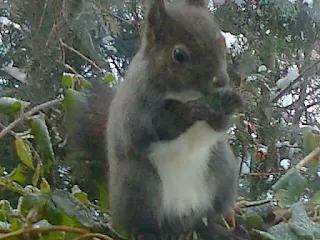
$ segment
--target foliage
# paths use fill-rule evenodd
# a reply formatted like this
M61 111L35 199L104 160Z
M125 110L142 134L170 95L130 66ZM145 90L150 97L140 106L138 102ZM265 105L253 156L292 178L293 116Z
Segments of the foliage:
M79 149L71 143L70 131L75 124L79 104L88 107L87 97L96 78L106 86L117 86L138 46L140 28L143 24L143 9L140 1L103 1L47 0L40 3L36 0L10 0L9 6L2 8L0 62L3 67L0 76L0 239L79 239L95 237L99 239L122 239L108 224L107 197L104 175L104 163L98 155L93 157L83 149ZM320 2L315 0L311 8L301 1L274 0L270 1L226 1L222 5L209 4L223 31L237 35L237 40L229 49L229 72L235 86L245 97L246 106L234 117L229 138L240 165L239 196L235 208L237 222L242 224L253 239L319 239L320 205L319 146L320 139L319 104L320 20L319 16ZM298 75L292 79L287 76L295 66L299 69ZM11 22L3 22L4 17ZM288 81L281 84L281 79ZM94 231L101 234L92 235Z

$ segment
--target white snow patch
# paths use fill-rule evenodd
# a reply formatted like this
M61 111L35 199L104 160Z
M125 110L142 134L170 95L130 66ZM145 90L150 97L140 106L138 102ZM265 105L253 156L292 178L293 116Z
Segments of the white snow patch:
M289 68L287 75L284 77L279 79L276 83L278 89L283 90L300 75L299 68L298 69L297 65L293 65L293 66Z
M280 161L280 165L283 169L288 170L291 165L291 160L289 159L283 159Z

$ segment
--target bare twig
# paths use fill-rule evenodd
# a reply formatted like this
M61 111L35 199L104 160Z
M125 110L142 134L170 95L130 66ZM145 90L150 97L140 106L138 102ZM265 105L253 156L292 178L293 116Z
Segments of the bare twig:
M70 232L78 234L84 234L88 233L88 231L84 229L71 227L65 226L59 226L55 225L57 226L52 226L36 228L26 228L13 232L8 233L0 236L0 240L9 239L13 237L17 237L19 238L27 234L34 233L43 233L57 231Z
M299 170L304 166L310 161L314 159L314 158L318 158L320 154L320 147L318 147L311 152L303 159L296 165L296 169Z
M7 181L0 181L0 190L7 190L11 192L16 193L22 196L23 196L27 193L22 189L20 188L22 187L17 187L18 184L7 179L5 180ZM3 177L2 179L4 179Z
M316 217L312 217L311 220L314 222L320 223L320 216Z
M42 13L39 24L38 28L38 32L40 32L41 27L43 24L44 16L47 9L48 4L48 0L45 0L45 1Z
M76 75L82 76L81 75L81 74L76 71L73 67L68 64L64 64L65 68L69 69L71 71Z
M241 176L242 176L241 171L242 173L242 169L244 162L244 157L242 157L241 160L239 171L238 175Z
M10 130L9 133L15 137L16 135L16 133L14 131ZM1 129L5 129L7 127L1 123L0 122L0 127Z
M94 67L100 71L102 72L104 70L100 67L93 61L72 47L66 44L60 39L60 42L61 46L75 53L79 56L87 61Z
M135 28L137 27L133 24L132 23L130 20L127 20L116 14L111 11L108 11L108 14L112 15L114 18L119 20L120 21L121 21L134 28Z
M31 109L20 117L16 119L12 122L0 132L0 139L1 139L9 132L16 127L19 123L25 119L30 117L36 113L40 111L53 106L62 101L64 99L54 99L56 100L49 101L36 106Z
M244 173L239 176L265 176L276 175L276 173L263 173L256 172L252 173Z
M77 240L88 239L90 238L91 239L108 240L113 240L113 239L105 235L97 233L88 233L81 236L79 236L73 240Z
M0 233L4 234L5 233L9 233L10 231L10 230L2 228L0 228Z
M110 56L111 60L112 58L112 62L115 66L115 67L120 75L121 77L125 77L124 76L122 72L121 69L116 62L113 56Z
M122 17L111 11L104 9L106 12L106 13L110 15L114 18L134 28L135 28L135 25L129 20L125 19ZM103 15L102 10L101 12L102 7L100 3L99 6L96 6L96 4L92 4L93 8L97 13L98 11L98 14Z
M251 207L258 206L262 205L267 204L273 201L273 199L265 199L261 200L255 201L248 202L250 201L240 201L236 203L236 208L246 208Z
M304 111L311 107L315 106L316 105L320 105L320 101L316 101L312 103L307 105L304 107Z

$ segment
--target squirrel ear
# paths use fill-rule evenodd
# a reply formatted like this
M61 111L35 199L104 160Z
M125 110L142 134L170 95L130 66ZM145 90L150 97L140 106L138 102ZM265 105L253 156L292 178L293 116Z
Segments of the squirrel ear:
M199 7L206 7L206 3L205 0L187 0L187 3L191 5L193 5Z
M153 40L158 37L159 32L161 29L165 19L166 18L165 5L163 0L149 0L149 3L147 7L146 21L147 27L147 37L152 39Z

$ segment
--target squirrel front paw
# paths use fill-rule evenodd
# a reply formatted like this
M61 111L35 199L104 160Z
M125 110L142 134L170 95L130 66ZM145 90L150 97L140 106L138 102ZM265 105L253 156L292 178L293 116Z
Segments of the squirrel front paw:
M232 114L244 104L244 102L242 96L237 92L232 89L227 88L225 89L220 89L218 90L214 93L208 96L204 97L206 101L217 115L230 115Z
M200 120L207 121L217 117L215 116L217 116L215 112L208 103L206 103L205 99L201 98L198 99L189 101L185 103L179 102L180 101L169 99L171 100L166 100L165 105L165 109L171 112L176 116L178 116L186 122L191 125L195 122Z
M216 113L214 109L202 98L200 98L198 99L189 101L186 103L185 104L188 108L189 109L188 114L188 118L192 121L194 122L199 120L206 121L210 120L216 117Z

